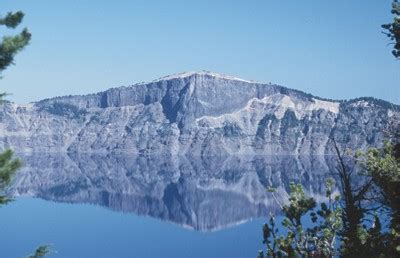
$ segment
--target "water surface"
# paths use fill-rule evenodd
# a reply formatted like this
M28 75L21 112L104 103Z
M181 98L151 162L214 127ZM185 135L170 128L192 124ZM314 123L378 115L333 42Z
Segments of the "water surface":
M318 156L312 157L279 156L205 157L199 158L116 155L61 154L35 153L37 154L21 154L26 166L17 175L9 194L16 197L16 201L0 209L0 240L4 257L24 257L40 244L50 244L56 252L53 257L256 257L258 250L262 248L262 225L270 213L279 214L279 204L286 199L289 181L302 182L309 194L319 200L323 199L323 182L334 171L335 164L332 157ZM266 185L276 187L278 191L273 195L265 190Z

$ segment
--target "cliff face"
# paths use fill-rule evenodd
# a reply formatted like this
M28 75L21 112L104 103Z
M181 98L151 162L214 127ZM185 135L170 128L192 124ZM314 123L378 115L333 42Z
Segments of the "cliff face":
M249 154L303 154L312 155L333 153L328 140L333 135L341 145L355 149L378 144L383 139L382 130L386 127L391 116L398 112L387 102L367 98L347 101L330 101L321 99L302 92L275 85L257 83L212 73L201 72L199 73L187 73L162 78L150 83L112 89L92 95L59 97L25 105L6 103L1 106L0 121L0 147L10 147L17 151L74 152L125 152L145 154L181 154L197 156L204 155Z

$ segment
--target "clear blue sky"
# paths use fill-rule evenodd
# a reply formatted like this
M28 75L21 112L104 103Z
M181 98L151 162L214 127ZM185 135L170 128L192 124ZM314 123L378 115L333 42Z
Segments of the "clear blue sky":
M23 10L26 14L23 26L27 26L33 34L32 42L16 59L16 65L6 70L0 83L0 90L13 93L8 99L21 103L62 95L92 93L114 87L152 80L165 75L186 71L209 70L251 80L270 82L305 91L321 97L345 99L363 96L373 96L400 104L400 61L394 60L386 38L381 32L380 25L391 21L390 0L287 1L231 1L173 1L139 1L37 0L33 1L19 0L1 0L1 14L8 11ZM1 34L13 31L0 30Z

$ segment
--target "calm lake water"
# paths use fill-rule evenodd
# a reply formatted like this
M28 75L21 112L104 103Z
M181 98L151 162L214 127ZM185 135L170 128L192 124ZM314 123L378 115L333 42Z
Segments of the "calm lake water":
M40 244L50 244L55 253L48 257L256 257L258 250L262 249L262 226L270 213L279 214L279 202L283 202L287 196L289 181L302 182L308 193L322 201L324 180L330 176L336 165L333 158L324 156L310 157L278 156L205 157L201 158L117 155L54 154L38 153L34 154L19 154L26 164L17 176L8 193L17 200L0 208L0 240L3 257L26 257ZM266 185L276 187L278 191L273 195L265 190Z

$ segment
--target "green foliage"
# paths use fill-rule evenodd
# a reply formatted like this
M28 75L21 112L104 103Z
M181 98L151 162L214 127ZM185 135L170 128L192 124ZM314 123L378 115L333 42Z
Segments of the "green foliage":
M16 54L20 51L30 42L31 35L26 28L21 33L14 36L4 36L0 44L0 73L13 63L14 58ZM0 205L7 203L12 200L1 194L5 192L4 191L6 187L10 182L17 169L21 166L21 160L13 158L13 153L11 150L7 150L0 154ZM24 14L20 11L14 13L10 12L4 17L0 17L0 24L13 29L17 27L22 21ZM1 104L6 93L0 93L0 104Z
M301 217L310 210L312 210L316 205L316 201L312 198L307 198L304 192L303 188L301 184L297 184L291 183L290 186L290 190L289 205L284 205L283 210L286 216L289 220L292 225L297 226L301 226Z
M393 156L394 148L393 144L388 141L384 141L384 148L371 148L367 151L366 156L366 167L368 172L372 177L376 178L376 182L381 186L385 192L390 189L386 189L386 185L393 183L400 182L400 158Z
M0 73L13 63L15 55L27 45L28 45L31 38L31 35L25 27L22 32L14 36L4 36L0 44ZM14 153L10 150L6 150L0 154L0 205L6 204L13 200L4 195L5 189L10 183L17 170L21 167L22 163L18 158L14 158ZM23 12L19 11L14 13L10 12L4 17L0 17L0 25L4 25L8 28L14 29L21 23L24 16ZM37 248L34 254L29 256L29 258L38 258L43 257L49 253L49 248L46 244ZM0 93L0 105L3 101L3 97L7 95L6 93Z
M34 251L36 252L28 257L30 258L38 258L43 257L50 253L50 249L48 245L42 245L44 246L40 246Z
M360 227L362 229L362 223L365 217L367 211L365 207L365 202L366 196L371 187L371 181L368 182L355 189L352 175L354 171L350 168L351 160L353 159L350 151L345 151L343 155L336 143L336 142L333 138L332 141L338 161L338 165L337 169L339 180L340 191L342 196L341 200L342 212L342 219L343 227L339 234L342 241L341 248L341 253L342 257L351 257L368 254L368 250L362 243Z
M16 54L22 50L25 46L29 44L31 37L31 35L25 27L19 34L12 36L4 36L0 44L0 73L6 69L9 65L13 64L14 59ZM22 21L24 16L25 15L19 11L14 13L10 12L4 17L0 17L0 24L12 29L16 28Z
M21 161L17 158L13 158L13 153L11 150L7 150L0 154L0 193L4 192L5 189L9 183L10 183L13 176L17 170L21 165ZM5 204L11 201L12 200L4 195L0 194L0 205Z
M360 152L357 156L369 176L373 178L374 183L381 189L381 194L383 195L382 202L391 208L395 213L400 212L400 158L397 154L398 143L394 145L394 144L385 140L383 148L370 148L366 153Z
M279 235L279 230L276 226L276 222L275 218L272 214L268 223L264 224L263 229L263 242L266 246L266 251L265 255L269 257L333 257L335 254L335 245L338 232L342 228L341 217L341 210L336 200L332 196L332 190L334 183L333 179L328 179L326 183L326 195L328 198L328 203L322 203L319 208L315 212L316 204L315 199L307 197L301 184L290 183L290 189L289 204L283 206L284 219L282 221L282 225L287 233L284 235ZM302 224L302 220L308 213L311 218L313 226L306 229ZM265 257L263 251L259 251L258 257Z
M381 196L380 200L381 204L387 207L390 212L390 226L391 230L388 234L382 235L382 240L388 242L386 250L387 250L388 255L395 256L395 255L400 256L400 156L398 152L399 146L399 138L395 138L391 141L385 141L382 148L371 148L366 152L359 152L357 156L368 176L372 178L375 185L379 188ZM398 127L394 132L398 133Z
M390 40L394 46L393 47L392 54L398 59L400 59L400 4L397 0L393 0L391 13L393 14L393 21L390 23L382 25L382 28L385 29L384 33Z
M358 181L357 188L352 177L353 172L346 161L346 156L342 155L335 141L333 140L338 159L338 174L341 196L332 196L336 182L331 178L326 180L325 189L328 202L317 205L313 199L306 196L301 185L292 183L290 187L289 204L282 207L284 216L282 223L285 234L281 234L276 226L275 216L271 216L268 223L263 226L263 242L266 246L266 252L260 251L257 257L331 257L335 256L346 257L400 257L400 177L399 128L396 127L391 133L392 137L390 142L386 141L382 148L370 148L367 152L357 151L356 156L356 163L363 171L364 180ZM384 230L379 215L386 210L389 210L390 230ZM306 227L301 222L306 218L310 219L314 226ZM377 193L381 195L381 198L377 198Z
M4 18L0 18L0 25L4 25L9 28L15 28L21 23L24 16L24 13L20 11L13 13L12 12L8 12L6 16Z

